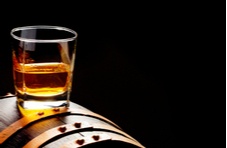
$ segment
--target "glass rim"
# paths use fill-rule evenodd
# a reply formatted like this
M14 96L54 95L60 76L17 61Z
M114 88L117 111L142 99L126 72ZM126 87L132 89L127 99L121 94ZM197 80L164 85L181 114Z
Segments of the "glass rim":
M73 30L66 27L59 26L45 25L33 25L31 26L26 26L13 28L10 32L10 35L14 38L21 41L28 42L44 43L59 42L65 42L72 41L76 39L78 35L76 31ZM20 37L14 34L15 32L24 30L28 30L29 29L49 29L61 31L65 31L72 34L74 36L72 37L67 38L53 39L32 39L28 38Z

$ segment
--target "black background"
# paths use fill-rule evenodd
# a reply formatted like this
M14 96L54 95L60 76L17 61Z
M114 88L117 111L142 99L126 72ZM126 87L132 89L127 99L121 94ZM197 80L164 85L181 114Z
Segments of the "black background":
M218 10L201 9L205 5L197 4L190 4L175 2L164 2L136 3L122 3L112 2L106 3L88 2L82 5L76 2L53 2L49 4L39 1L39 3L33 2L24 4L2 5L2 8L6 7L11 13L1 13L0 36L1 40L0 59L0 95L4 95L8 92L14 93L12 78L10 39L9 31L14 27L32 25L55 25L67 27L75 30L78 34L77 51L71 100L115 122L126 132L148 148L168 148L179 147L213 145L225 144L225 52L225 19L224 4ZM214 4L211 8L219 8ZM216 124L211 124L213 120Z

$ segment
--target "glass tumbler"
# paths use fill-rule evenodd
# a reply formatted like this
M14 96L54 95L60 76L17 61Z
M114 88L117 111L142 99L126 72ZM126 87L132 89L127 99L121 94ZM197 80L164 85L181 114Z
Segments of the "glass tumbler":
M21 27L13 28L10 33L12 39L11 46L12 44L13 76L15 90L15 94L17 98L17 104L24 109L32 110L53 108L58 107L69 106L71 89L72 85L74 65L76 56L76 45L78 34L73 30L65 27L59 26L38 25L34 26L25 26Z

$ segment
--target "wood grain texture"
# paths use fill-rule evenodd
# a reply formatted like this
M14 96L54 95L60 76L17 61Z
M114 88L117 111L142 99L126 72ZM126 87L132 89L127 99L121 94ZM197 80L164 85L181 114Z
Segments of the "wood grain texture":
M0 99L0 138L3 137L1 141L1 148L34 148L43 147L47 148L58 147L94 147L103 145L103 147L107 147L110 145L133 147L137 148L139 147L143 148L144 146L135 139L128 134L124 132L121 128L110 120L100 115L95 113L88 109L75 103L70 102L70 108L60 108L56 114L56 110L50 110L48 111L44 110L41 115L40 112L23 116L20 111L17 107L16 102L16 96ZM6 137L4 140L4 135Z

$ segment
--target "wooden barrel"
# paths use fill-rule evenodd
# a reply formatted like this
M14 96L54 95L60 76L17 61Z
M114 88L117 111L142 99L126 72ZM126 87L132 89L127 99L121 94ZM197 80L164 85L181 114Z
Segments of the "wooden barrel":
M17 107L16 102L16 96L8 96L0 99L0 147L3 148L63 148L86 147L84 148L93 147L113 147L136 148L145 148L138 141L126 133L117 125L110 120L83 107L75 103L70 102L70 107L57 108L50 110L45 110L37 112L32 113L26 116L23 116Z

